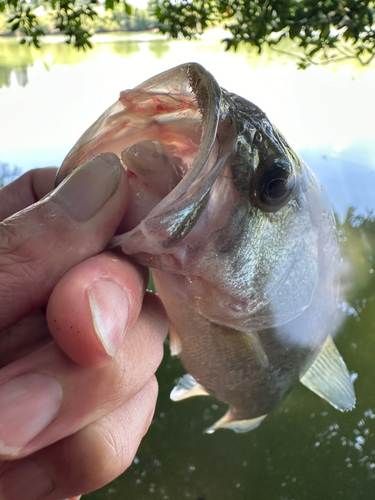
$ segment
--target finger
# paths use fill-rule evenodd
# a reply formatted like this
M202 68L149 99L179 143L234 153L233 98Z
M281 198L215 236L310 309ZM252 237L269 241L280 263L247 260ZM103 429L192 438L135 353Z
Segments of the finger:
M135 395L153 375L161 361L163 353L163 344L167 331L167 322L164 310L158 298L153 294L147 292L141 313L136 324L127 334L121 350L112 362L101 368L86 368L78 365L72 361L52 342L26 357L2 369L0 373L0 456L4 459L13 459L28 455L74 433L113 410Z
M61 277L76 264L102 251L111 237L120 221L126 208L127 180L123 169L117 157L109 152L97 156L75 171L52 193L39 202L0 223L0 330L7 328L35 309L47 303L48 298L52 290Z
M0 497L5 500L59 500L92 491L106 484L115 478L131 465L141 440L150 425L155 406L157 394L157 382L153 376L146 385L130 400L111 413L73 435L27 458L10 463L0 473Z
M59 345L71 359L84 366L100 366L111 361L123 343L126 334L134 325L140 313L148 276L147 269L134 265L126 257L109 252L91 258L77 265L62 278L53 291L47 307L47 319L50 332Z
M39 200L53 189L56 175L57 169L52 167L35 169L29 171L13 182L1 188L0 195L0 221L33 204Z

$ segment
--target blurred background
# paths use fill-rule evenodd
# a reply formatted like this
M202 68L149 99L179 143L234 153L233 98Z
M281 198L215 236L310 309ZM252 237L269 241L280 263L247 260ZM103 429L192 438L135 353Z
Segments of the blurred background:
M264 43L260 54L257 48L239 44L236 51L226 51L221 39L229 35L222 26L206 30L197 40L171 39L159 32L146 4L139 2L115 25L105 10L95 29L112 31L93 35L93 49L80 51L65 42L64 35L46 36L39 50L10 36L0 37L0 175L5 183L28 169L49 166L58 166L82 133L109 106L118 99L119 91L133 87L154 75L184 62L197 61L212 73L221 86L248 99L262 108L320 179L336 212L342 255L350 263L345 282L345 295L340 303L343 324L336 343L350 371L358 375L356 382L357 406L351 413L341 414L300 385L275 409L258 429L242 436L224 430L208 436L202 433L225 412L225 406L210 398L197 398L173 404L168 397L176 379L184 373L179 360L170 358L167 342L164 360L158 372L160 394L154 420L130 469L111 484L85 499L180 500L187 498L195 500L314 500L321 498L352 500L375 500L375 272L375 98L375 65L362 65L357 58L343 58L329 64L307 64L306 69L298 69L298 49L294 50L291 39L282 41L281 52ZM4 33L11 32L7 23L0 16L0 28Z

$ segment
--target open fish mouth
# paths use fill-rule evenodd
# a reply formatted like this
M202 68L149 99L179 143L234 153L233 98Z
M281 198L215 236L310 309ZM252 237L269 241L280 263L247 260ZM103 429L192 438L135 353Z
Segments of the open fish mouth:
M218 160L220 146L217 142L217 131L220 118L221 90L216 81L204 68L197 64L184 64L150 79L133 89L121 92L119 100L102 114L99 118L83 135L65 159L58 173L56 183L60 183L70 172L98 154L112 152L120 158L127 173L133 194L130 208L127 214L127 220L121 228L123 232L131 230L147 218L159 224L158 239L164 248L174 243L185 230L180 226L185 213L195 213L223 166ZM174 224L168 215L173 204ZM162 221L167 217L169 226L164 225L164 235ZM191 219L183 225L191 225Z

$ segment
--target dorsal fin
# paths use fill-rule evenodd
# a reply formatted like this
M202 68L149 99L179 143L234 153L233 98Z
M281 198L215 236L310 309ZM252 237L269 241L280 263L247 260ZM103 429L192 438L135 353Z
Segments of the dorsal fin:
M347 411L353 409L356 401L353 383L349 372L330 335L325 342L318 356L307 372L303 376L300 380L302 384L331 404L335 408L341 411Z
M224 416L213 425L209 428L204 432L210 434L221 428L224 428L232 430L237 433L244 433L254 429L258 427L266 417L268 415L265 415L251 419L245 420L237 420L231 407Z
M177 384L172 391L170 395L171 401L178 401L192 397L199 396L209 396L208 392L204 388L204 387L197 382L190 374L186 374L181 378L179 379Z

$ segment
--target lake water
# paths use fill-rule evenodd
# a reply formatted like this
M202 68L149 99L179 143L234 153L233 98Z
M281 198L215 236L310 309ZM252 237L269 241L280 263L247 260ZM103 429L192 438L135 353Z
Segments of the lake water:
M178 360L169 357L167 345L165 358L158 372L160 393L154 421L138 452L132 467L112 484L86 497L91 499L178 500L189 498L196 500L314 500L318 499L375 500L375 272L375 122L375 68L362 68L351 62L299 71L292 60L271 52L259 56L254 52L225 53L219 43L217 33L209 33L201 42L167 41L153 34L141 34L95 37L95 49L87 53L77 53L56 38L48 39L41 52L20 46L12 39L0 39L0 163L25 170L35 167L58 165L83 131L116 99L121 90L131 88L157 73L187 61L197 61L214 74L221 86L245 97L260 106L317 174L332 201L340 223L339 232L343 255L352 262L346 285L346 298L341 304L343 323L336 342L350 370L359 375L356 381L357 407L351 412L343 415L301 386L297 386L283 404L273 411L258 429L245 435L236 435L228 430L206 435L201 432L224 414L224 406L208 398L198 398L174 404L168 398L175 379L184 372Z

